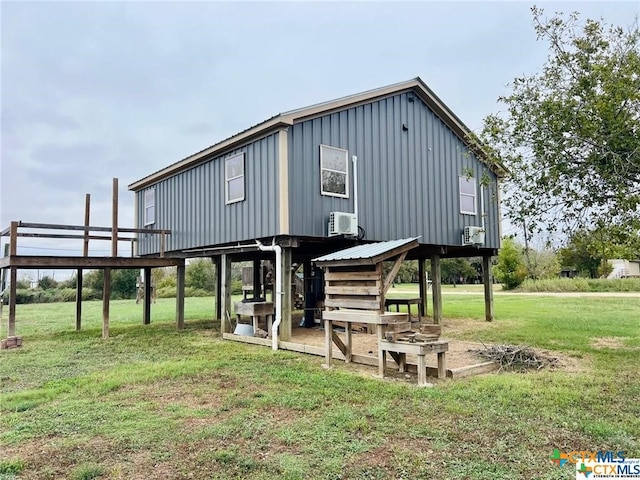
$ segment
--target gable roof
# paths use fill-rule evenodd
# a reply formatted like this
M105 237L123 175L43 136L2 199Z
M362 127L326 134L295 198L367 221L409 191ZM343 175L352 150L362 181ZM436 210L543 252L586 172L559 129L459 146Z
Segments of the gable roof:
M420 76L410 80L348 96L279 114L234 135L130 184L127 189L137 191L194 166L204 161L209 157L213 155L221 154L253 139L261 137L304 120L373 101L377 99L412 89L432 111L459 137L469 145L471 131L440 99L420 78ZM499 176L507 170L500 165L496 165L494 169ZM485 153L474 147L480 157L484 157Z
M313 259L312 261L322 265L354 263L355 264L375 264L414 248L418 245L418 237L380 242L355 246Z

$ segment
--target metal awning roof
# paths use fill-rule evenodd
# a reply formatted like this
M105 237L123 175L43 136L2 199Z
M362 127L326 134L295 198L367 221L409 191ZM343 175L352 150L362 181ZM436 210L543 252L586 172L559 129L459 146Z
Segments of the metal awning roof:
M356 261L368 260L372 260L365 263L376 263L390 257L411 249L418 245L417 239L420 237L408 238L374 243L355 246L316 258L311 261L319 263L340 262Z

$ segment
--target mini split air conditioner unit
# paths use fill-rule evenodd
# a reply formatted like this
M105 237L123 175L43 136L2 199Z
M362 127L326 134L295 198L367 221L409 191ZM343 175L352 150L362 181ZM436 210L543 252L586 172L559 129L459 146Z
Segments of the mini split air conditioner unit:
M463 245L476 245L476 246L484 244L485 236L485 229L481 227L475 226L468 226L464 228L463 237L462 241Z
M331 212L330 215L328 227L328 235L331 236L342 235L357 236L358 232L358 223L356 214L352 213L338 212Z

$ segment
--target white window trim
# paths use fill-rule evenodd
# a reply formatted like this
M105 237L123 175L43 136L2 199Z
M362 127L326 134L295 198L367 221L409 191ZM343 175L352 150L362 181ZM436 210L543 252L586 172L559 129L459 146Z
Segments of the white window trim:
M320 183L321 195L328 196L343 198L349 198L349 183L350 185L349 173L348 150L343 149L336 147L328 145L320 144ZM328 171L343 174L345 175L345 194L324 191L323 181L322 174L324 170ZM345 157L345 161L346 171L341 171L335 170L328 168L323 168L323 150L324 148L333 150L341 152L344 152Z
M156 213L155 204L156 198L155 191L155 187L145 190L143 194L144 195L143 200L144 205L143 212L143 216L144 226L155 224ZM153 208L153 218L149 221L147 220L148 216L147 215L147 211L151 208ZM147 197L150 192L152 195L152 202L148 203L149 198Z
M226 158L224 167L225 171L225 204L227 205L239 202L244 201L246 196L245 168L245 152L241 152ZM243 192L242 196L234 199L229 199L229 182L238 178L242 178L243 182ZM242 159L242 174L231 177L227 177L227 166L230 160L235 160L239 157L243 158Z
M477 186L474 177L459 176L459 199L460 213L467 215L477 215ZM473 198L473 204L474 208L473 211L463 210L463 206L462 197L469 197ZM463 182L466 184L472 183L474 191L473 194L463 193L462 188Z

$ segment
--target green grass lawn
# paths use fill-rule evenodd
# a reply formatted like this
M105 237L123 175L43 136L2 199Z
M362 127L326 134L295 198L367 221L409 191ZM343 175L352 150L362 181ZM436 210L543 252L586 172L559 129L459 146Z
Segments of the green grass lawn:
M521 343L555 351L572 360L573 369L520 374L504 373L437 382L435 388L419 388L404 382L371 378L375 371L337 363L336 368L324 370L321 358L219 340L218 326L211 320L212 298L187 298L186 305L187 329L178 332L174 327L175 301L161 298L152 308L152 325L141 326L141 306L129 300L111 303L111 338L101 340L101 303L85 302L83 331L74 332L74 304L18 305L17 331L25 339L22 349L0 352L0 478L50 479L108 479L155 478L236 479L563 479L576 478L569 464L559 468L548 459L554 450L624 450L627 457L640 457L640 302L638 298L570 297L504 295L495 297L496 322L484 323L482 295L444 295L445 335L486 342Z

